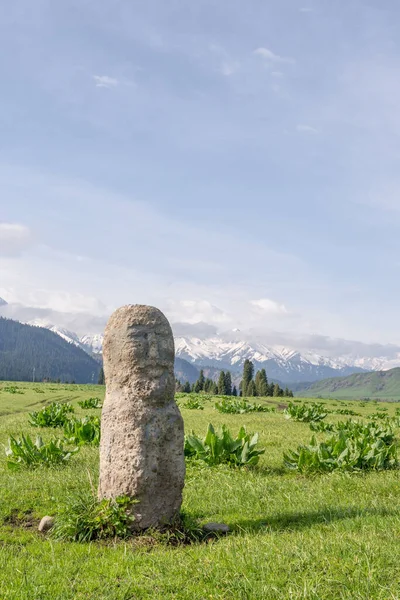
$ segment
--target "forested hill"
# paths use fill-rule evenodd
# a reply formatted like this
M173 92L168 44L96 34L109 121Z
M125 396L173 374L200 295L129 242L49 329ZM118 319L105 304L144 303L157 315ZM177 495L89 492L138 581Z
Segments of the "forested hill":
M47 379L82 383L97 382L100 368L100 364L80 348L67 342L56 334L46 329L22 324L8 319L0 318L0 380L10 380L31 381L35 370L35 380L40 381Z

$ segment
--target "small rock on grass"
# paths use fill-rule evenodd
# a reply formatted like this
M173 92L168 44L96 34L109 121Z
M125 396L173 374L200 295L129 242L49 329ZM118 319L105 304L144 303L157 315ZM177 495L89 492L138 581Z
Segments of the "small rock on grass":
M211 522L209 523L208 523L203 526L203 530L207 533L212 533L227 534L230 530L229 526L227 524L221 523Z
M44 516L41 521L38 527L39 532L45 533L51 529L53 527L54 523L54 517L48 516Z

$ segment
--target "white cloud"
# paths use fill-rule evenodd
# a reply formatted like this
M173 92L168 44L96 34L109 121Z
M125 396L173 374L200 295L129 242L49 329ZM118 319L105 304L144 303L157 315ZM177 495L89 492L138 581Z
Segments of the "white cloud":
M120 305L134 302L159 306L173 322L184 321L193 323L204 321L223 329L257 324L259 315L272 317L259 308L250 310L250 299L263 297L263 293L254 285L248 272L249 261L268 278L272 296L285 298L288 290L281 290L275 273L288 273L286 279L299 293L299 285L305 281L305 265L297 257L278 253L267 246L264 240L247 238L244 250L240 245L232 245L232 229L205 230L201 224L185 222L172 215L166 215L152 206L79 180L70 180L19 168L3 170L0 165L0 183L10 202L15 202L31 221L41 240L33 256L23 256L15 270L12 259L0 258L0 296L11 302L17 302L47 310L53 309L67 313L101 314L104 310L96 303L98 297L110 310ZM234 283L237 278L243 280L241 289ZM60 207L68 206L69 210L62 214ZM230 248L226 257L220 248ZM108 241L105 246L100 240L106 236ZM132 236L132 223L137 232ZM79 213L78 222L72 217Z
M284 305L277 302L273 300L266 298L262 298L260 299L251 301L250 304L254 306L262 311L271 315L285 315L289 314L289 312Z
M69 292L64 290L44 289L35 289L30 291L24 295L23 303L31 307L36 308L50 309L61 312L78 313L88 313L94 315L103 314L107 312L107 308L101 301L94 297L77 292Z
M316 134L319 133L319 130L311 126L303 124L298 124L296 127L296 131L300 133Z
M192 324L204 322L205 323L217 325L222 324L229 324L231 321L231 317L221 309L206 300L169 300L166 307L166 312L171 321L176 322L183 322Z
M226 77L230 77L232 75L237 72L240 67L240 63L232 58L225 48L219 45L215 44L210 44L209 49L213 57L218 57L219 64L218 71Z
M221 73L225 76L228 77L232 75L237 71L239 67L239 63L234 61L223 61L220 68Z
M294 64L294 59L289 57L284 57L274 53L270 50L264 47L260 47L254 51L254 55L255 54L263 58L267 63L272 64Z
M18 256L32 244L33 240L32 234L29 228L21 224L13 223L0 223L0 257L14 257Z
M106 88L110 89L115 87L120 83L117 79L110 77L106 75L93 75L93 78L95 82L96 87Z

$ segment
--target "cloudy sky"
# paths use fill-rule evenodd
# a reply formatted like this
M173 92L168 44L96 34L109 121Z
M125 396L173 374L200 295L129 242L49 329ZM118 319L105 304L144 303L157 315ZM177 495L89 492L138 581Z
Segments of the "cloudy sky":
M173 321L206 322L221 328L259 328L299 334L319 334L371 342L400 343L398 311L400 288L400 40L400 4L394 0L167 0L16 0L3 4L0 19L0 190L0 295L9 301L53 310L104 315L123 303L149 303L161 307Z

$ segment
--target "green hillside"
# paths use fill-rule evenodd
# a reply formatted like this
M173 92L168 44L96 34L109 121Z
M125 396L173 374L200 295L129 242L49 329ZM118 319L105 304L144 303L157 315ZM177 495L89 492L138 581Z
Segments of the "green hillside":
M299 390L296 395L301 396L329 398L354 399L368 398L400 400L400 368L396 368L391 370L375 372L354 374L346 377L326 379L312 384L305 389Z
M31 381L34 375L36 381L41 381L46 379L82 383L97 382L100 368L100 364L80 348L66 341L56 334L46 329L22 324L8 319L0 318L0 380Z

